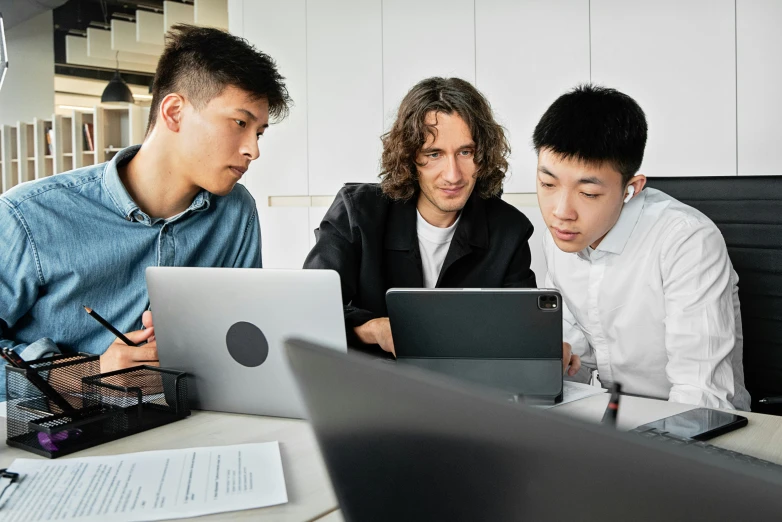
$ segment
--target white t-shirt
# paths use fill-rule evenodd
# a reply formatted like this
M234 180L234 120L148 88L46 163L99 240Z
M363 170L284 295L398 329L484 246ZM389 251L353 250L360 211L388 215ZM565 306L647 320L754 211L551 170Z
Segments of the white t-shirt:
M434 288L436 284L453 236L459 221L460 217L449 227L443 228L437 227L428 223L421 215L417 210L417 234L422 261L424 288Z

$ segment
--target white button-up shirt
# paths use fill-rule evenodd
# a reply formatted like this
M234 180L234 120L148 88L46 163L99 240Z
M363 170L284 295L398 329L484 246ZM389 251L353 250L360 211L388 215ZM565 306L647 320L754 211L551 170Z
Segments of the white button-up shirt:
M548 233L543 234L547 267L546 287L559 289L563 297L564 339L582 359L584 364L598 369L601 381L620 382L625 392L703 406L749 410L751 398L744 386L742 356L743 342L737 284L739 279L732 267L722 235L714 223L700 212L655 189L647 188L625 205L616 224L594 250L590 247L576 254L560 251Z

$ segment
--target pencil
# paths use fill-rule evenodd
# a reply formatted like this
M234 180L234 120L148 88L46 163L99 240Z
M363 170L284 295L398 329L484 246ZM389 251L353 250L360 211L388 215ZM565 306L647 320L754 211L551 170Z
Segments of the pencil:
M96 312L90 308L86 306L82 305L86 312L101 324L105 328L112 333L126 344L130 346L139 346L139 344L131 341L122 333L102 317Z
M61 394L50 385L46 379L41 376L35 368L31 368L28 363L20 358L14 351L9 348L4 348L1 355L4 359L17 368L25 370L24 375L28 381L32 384L52 402L58 406L63 411L73 412L75 409Z
M604 424L616 427L616 423L621 393L621 385L615 381L612 385L609 403L603 417L602 421Z

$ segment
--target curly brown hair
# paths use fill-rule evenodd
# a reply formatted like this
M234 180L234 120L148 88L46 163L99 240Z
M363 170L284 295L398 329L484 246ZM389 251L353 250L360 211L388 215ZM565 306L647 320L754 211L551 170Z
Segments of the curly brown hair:
M469 128L476 147L474 158L477 167L475 188L482 199L500 195L508 166L507 157L511 152L503 127L495 121L490 105L483 95L467 81L457 78L432 77L421 81L410 90L400 104L396 120L390 130L382 136L383 147L380 176L382 192L394 200L407 200L416 195L419 189L416 159L428 136L434 136L436 132L434 126L425 124L426 116L433 111L450 115L456 113L463 119Z

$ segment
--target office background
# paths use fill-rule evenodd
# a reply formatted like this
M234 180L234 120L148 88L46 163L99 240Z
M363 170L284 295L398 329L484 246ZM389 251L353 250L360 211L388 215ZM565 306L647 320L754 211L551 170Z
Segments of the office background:
M244 178L247 186L257 199L262 225L265 267L299 267L314 241L313 232L343 182L377 180L381 134L388 128L402 95L419 80L432 75L460 76L474 83L489 98L500 122L507 128L513 151L505 198L523 210L537 227L532 239L533 265L541 283L544 269L540 244L543 226L534 195L535 156L530 145L531 132L543 111L557 96L579 83L591 81L622 90L640 102L649 119L649 140L642 173L652 176L758 175L782 174L782 98L782 0L195 0L191 4L167 0L159 3L161 15L135 10L138 27L151 15L159 18L161 31L187 9L198 24L198 11L226 18L229 31L244 37L276 59L295 103L289 118L262 137L261 155ZM52 70L62 66L51 50L63 17L47 11L7 31L12 64L0 97L0 124L9 125L66 111L69 105L94 105L107 80L76 81ZM71 35L64 39L74 52L77 42L87 51L102 51L95 63L111 74L114 40L107 30L122 23L110 15L111 27L90 27L81 38ZM135 85L127 71L149 74L155 63L131 64L132 53L119 52L120 66L138 104L149 104L146 86ZM78 0L83 14L99 10L97 0ZM90 38L99 36L112 45L89 45ZM108 1L109 9L120 9L122 2ZM64 0L46 0L61 6Z
M262 138L261 158L253 164L244 181L258 201L262 223L264 264L268 267L299 267L314 241L313 231L334 195L345 181L376 181L380 148L379 136L387 129L405 92L420 79L435 75L462 77L474 83L489 99L500 122L508 129L512 147L511 174L506 184L507 199L522 209L537 227L532 241L533 263L541 283L544 270L540 242L543 225L534 196L536 159L530 145L531 130L544 110L556 97L578 83L590 81L616 88L634 97L647 112L649 139L642 173L652 176L678 176L782 174L782 98L782 2L778 0L558 0L544 1L474 0L229 0L229 28L276 58L296 104L288 120Z

